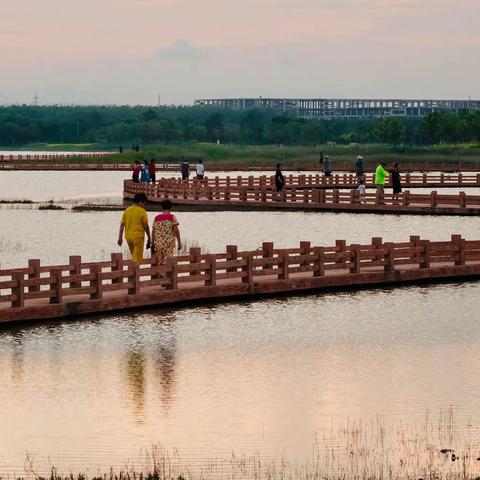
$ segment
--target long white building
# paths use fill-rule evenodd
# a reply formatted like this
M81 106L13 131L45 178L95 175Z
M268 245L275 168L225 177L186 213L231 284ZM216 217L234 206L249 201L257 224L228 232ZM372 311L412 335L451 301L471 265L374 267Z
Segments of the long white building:
M195 105L236 109L266 108L286 112L296 112L298 117L310 119L355 118L413 117L423 117L432 112L439 111L459 112L465 110L471 110L480 109L480 100L423 100L393 99L332 99L316 98L312 99L288 98L260 98L198 99L194 101Z

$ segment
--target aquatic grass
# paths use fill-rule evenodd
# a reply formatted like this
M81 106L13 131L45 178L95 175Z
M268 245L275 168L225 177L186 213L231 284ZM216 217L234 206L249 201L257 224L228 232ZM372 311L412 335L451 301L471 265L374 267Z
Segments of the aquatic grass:
M33 200L25 199L18 199L13 198L9 199L0 199L0 204L30 204L34 203Z
M349 421L341 428L330 427L323 435L315 437L310 455L303 460L291 458L282 453L270 456L260 454L244 455L234 452L227 457L210 459L184 460L177 449L167 449L158 444L140 452L136 458L128 461L121 467L113 467L107 472L89 477L82 473L61 474L56 468L47 467L48 474L40 474L31 458L25 462L25 479L82 480L89 478L97 480L209 480L213 479L224 480L290 480L411 480L416 479L443 480L455 480L478 479L480 471L479 445L472 442L473 426L468 423L463 428L463 434L459 434L453 415L453 409L448 409L433 422L427 412L421 425L400 423L389 427L378 417L370 422Z
M478 160L479 150L478 146L473 144L457 145L437 145L425 147L397 147L381 144L358 144L342 145L338 144L309 146L257 145L224 144L202 143L187 143L185 144L167 144L147 145L138 152L126 151L122 154L116 153L104 157L101 161L105 163L132 163L137 159L142 161L154 158L159 163L168 163L179 164L185 159L193 163L201 159L207 164L236 163L240 166L270 163L299 163L309 164L318 162L320 151L332 156L334 161L354 161L356 155L360 153L365 156L366 163L382 160L388 162L410 163L473 162ZM99 158L83 158L79 156L68 160L82 162L99 163Z

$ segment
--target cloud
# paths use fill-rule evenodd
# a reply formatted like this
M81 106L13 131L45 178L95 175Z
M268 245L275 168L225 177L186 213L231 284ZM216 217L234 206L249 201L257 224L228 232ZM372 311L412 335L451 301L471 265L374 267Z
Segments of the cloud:
M186 62L202 60L208 56L207 51L194 47L187 39L180 39L166 47L159 49L153 53L152 58L156 60L165 61L171 61Z

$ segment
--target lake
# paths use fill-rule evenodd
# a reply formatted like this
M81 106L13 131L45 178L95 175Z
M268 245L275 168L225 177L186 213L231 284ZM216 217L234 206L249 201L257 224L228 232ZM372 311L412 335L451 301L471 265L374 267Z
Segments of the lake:
M267 299L261 301L191 306L181 309L151 309L115 315L102 315L71 322L54 322L0 329L0 473L23 474L26 457L41 472L54 463L62 471L82 471L92 474L130 465L144 465L146 450L157 444L178 455L195 471L211 459L245 455L266 459L286 457L302 462L312 458L313 445L323 452L344 450L338 431L359 424L369 441L382 430L394 445L400 428L415 439L428 423L429 441L437 449L468 444L476 452L480 445L479 322L480 282L468 282L386 289L370 289ZM265 240L286 248L306 239L317 245L328 245L341 238L354 243L368 242L372 236L382 236L389 241L402 241L414 234L434 240L448 239L455 232L472 239L480 239L480 218L284 212L178 212L183 237L213 253L229 244L238 244L240 249L256 248ZM81 254L85 260L106 258L117 249L116 242L120 212L37 211L29 206L4 205L0 207L0 264L4 267L25 265L29 258L39 258L45 263L65 262L70 254ZM89 199L120 200L122 172L0 172L0 198L61 199L68 202ZM443 427L451 437L437 434Z

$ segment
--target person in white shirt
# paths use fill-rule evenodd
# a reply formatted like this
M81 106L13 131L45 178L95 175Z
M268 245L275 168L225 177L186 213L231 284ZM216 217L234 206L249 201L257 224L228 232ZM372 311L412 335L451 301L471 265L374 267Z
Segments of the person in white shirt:
M362 203L366 202L365 201L366 188L364 183L364 179L362 178L359 179L359 184L357 188L358 193L361 204Z
M203 180L204 176L204 172L205 168L203 164L203 162L201 159L197 161L196 168L196 175L198 180Z

